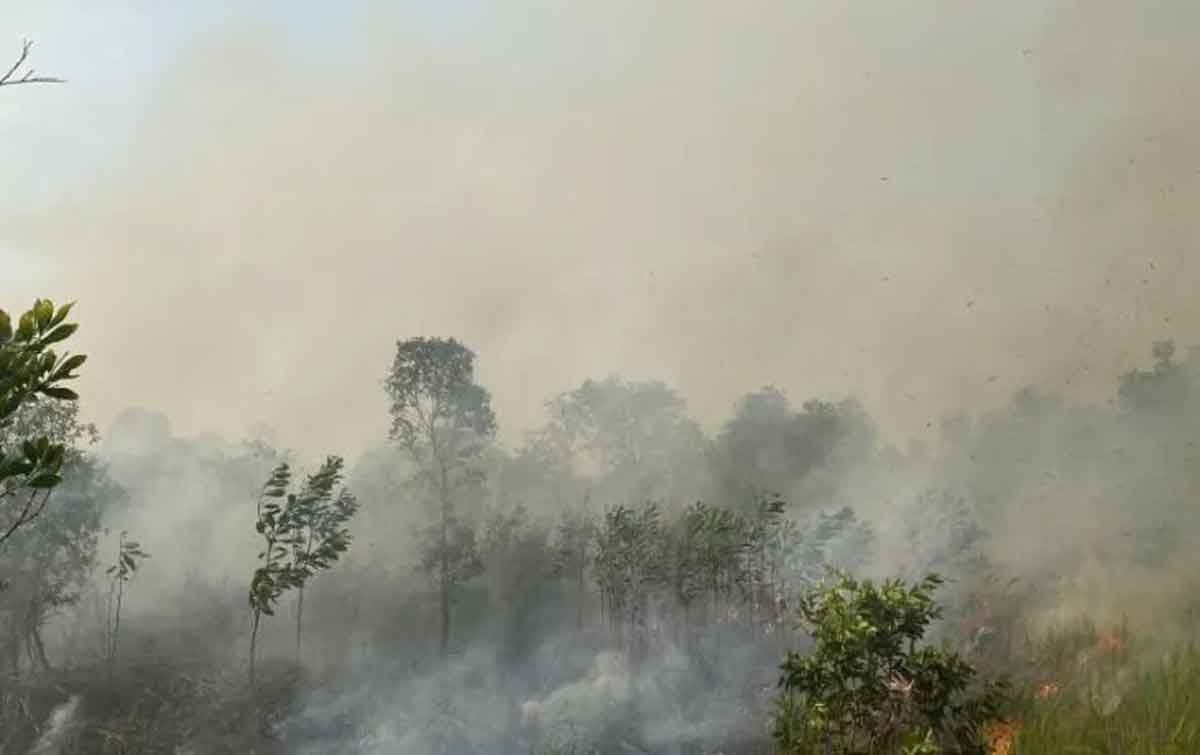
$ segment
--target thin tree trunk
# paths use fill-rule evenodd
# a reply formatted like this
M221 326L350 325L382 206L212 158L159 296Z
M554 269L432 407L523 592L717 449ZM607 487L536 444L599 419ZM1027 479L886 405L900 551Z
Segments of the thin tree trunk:
M113 584L109 592L105 608L105 619L104 654L105 660L111 664L112 650L113 645L112 638L113 614L115 603L115 584Z
M41 605L39 585L42 577L40 569L35 575L35 583L26 612L24 632L25 643L32 667L41 667L42 671L49 670L49 664L44 650L41 646L39 631L41 613Z
M301 659L302 637L302 626L305 590L302 583L298 589L296 625L295 659L298 664Z
M577 632L582 632L584 624L585 579L585 567L581 564L578 569L577 576L577 610L576 614L577 624Z
M256 654L257 636L260 624L261 613L258 609L253 612L252 629L250 639L250 643L248 673L250 686L252 691L255 689L255 670Z
M38 664L36 659L32 641L31 640L29 635L28 626L23 634L23 643L31 671L36 670Z
M44 671L50 671L51 667L40 632L39 628L35 626L32 630L32 640L39 661Z
M111 656L113 665L115 666L119 649L119 633L123 595L123 580L119 580L118 584L112 636L112 651Z
M439 547L440 553L440 598L441 620L440 651L441 658L445 660L448 656L451 615L450 598L450 587L448 539L449 495L447 473L445 462L440 462L440 502L441 506Z
M449 561L447 550L448 545L446 516L443 508L440 537L440 606L441 616L440 639L440 655L443 660L447 658L449 639L451 615L450 608Z

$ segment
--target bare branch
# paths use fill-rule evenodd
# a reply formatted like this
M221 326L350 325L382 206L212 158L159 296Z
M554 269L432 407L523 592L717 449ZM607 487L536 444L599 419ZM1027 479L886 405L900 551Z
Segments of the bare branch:
M66 80L57 77L37 76L35 70L31 69L18 77L18 72L28 59L33 43L29 40L24 40L22 44L22 50L17 60L0 79L0 86L8 86L22 84L47 83L64 83Z

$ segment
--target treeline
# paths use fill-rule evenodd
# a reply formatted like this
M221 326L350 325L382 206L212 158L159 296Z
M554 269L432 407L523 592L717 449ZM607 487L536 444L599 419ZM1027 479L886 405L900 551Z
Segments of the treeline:
M101 662L112 678L148 659L188 669L245 669L261 652L269 688L282 664L319 669L328 695L365 687L378 694L358 704L359 725L370 726L408 685L478 673L488 680L450 688L435 709L408 695L404 714L420 748L449 739L444 752L517 752L548 739L548 720L570 719L581 742L634 741L649 752L668 743L765 746L779 660L810 640L793 621L801 599L832 567L867 576L917 578L930 571L953 575L945 616L931 631L976 651L996 638L1000 616L1049 599L1050 574L1070 574L1089 557L1151 569L1176 564L1198 533L1179 516L1200 486L1191 428L1200 415L1196 361L1177 359L1171 342L1154 344L1152 367L1122 376L1111 405L1078 405L1026 388L1000 409L946 419L932 435L899 451L879 441L867 414L854 401L792 403L775 387L749 393L712 437L689 417L684 398L663 383L592 380L547 402L547 421L514 449L499 443L490 394L475 378L475 352L453 339L419 338L398 343L385 383L389 442L346 468L336 455L294 487L290 477L304 465L264 436L236 446L172 437L165 418L143 411L122 414L103 441L80 417L71 393L41 391L71 357L25 357L30 373L0 427L0 448L11 461L4 503L10 534L0 546L0 661L9 679L34 679ZM39 304L23 336L6 341L8 350L44 354L60 314ZM615 673L620 706L555 714L568 691L610 684ZM1002 606L994 599L996 579L1023 578L1022 604ZM479 720L507 710L486 733ZM1080 535L1079 515L1101 523ZM291 621L268 620L280 608Z

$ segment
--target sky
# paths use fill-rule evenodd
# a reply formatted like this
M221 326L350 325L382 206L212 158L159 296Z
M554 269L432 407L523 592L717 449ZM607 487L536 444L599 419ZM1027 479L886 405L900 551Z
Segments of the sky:
M1007 3L907 2L511 2L177 3L0 0L0 52L34 38L33 65L67 85L0 89L0 306L18 310L38 296L79 300L77 347L91 356L80 384L85 412L103 427L125 406L166 411L177 431L240 438L259 422L273 426L283 444L306 452L354 454L383 438L388 423L381 381L399 338L456 336L474 348L508 442L541 420L544 400L593 376L663 379L684 392L695 415L711 428L729 415L738 396L771 382L796 399L858 397L893 440L920 435L944 413L996 405L1028 382L1083 400L1106 397L1120 372L1149 363L1150 341L1171 336L1188 346L1200 331L1194 198L1200 185L1200 132L1194 99L1200 60L1194 37L1200 8L1184 0L1015 0Z

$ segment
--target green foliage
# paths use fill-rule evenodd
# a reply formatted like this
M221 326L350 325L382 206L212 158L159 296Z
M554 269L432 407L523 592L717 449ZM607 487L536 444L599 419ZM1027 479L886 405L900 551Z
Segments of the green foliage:
M676 591L680 600L686 605L705 590L711 592L714 598L728 595L739 580L739 558L751 542L746 519L733 511L697 502L686 509L679 523L674 564Z
M384 384L391 403L391 439L397 441L416 465L416 476L437 501L436 523L418 529L421 568L437 580L441 614L440 646L443 657L448 653L452 604L457 586L482 572L474 529L455 515L455 493L469 485L477 490L483 479L482 458L497 429L488 391L474 381L474 352L454 339L416 338L398 343L394 362Z
M297 610L296 639L297 654L300 648L303 613L303 591L308 581L318 572L330 568L349 547L351 535L345 526L358 510L357 499L343 487L335 497L334 491L343 478L344 459L329 455L316 473L307 477L299 492L288 492L292 479L291 466L285 462L275 466L258 497L256 529L263 539L263 550L257 555L261 564L255 571L251 580L248 598L253 613L249 673L252 686L255 679L255 659L258 630L262 616L273 616L279 600L288 590L299 590L300 602Z
M106 575L115 582L127 583L133 578L142 560L149 558L149 554L145 552L137 541L126 540L127 532L121 531L119 538L118 552L116 560L106 571Z
M531 516L524 506L518 505L507 510L493 510L486 520L480 546L480 552L489 599L488 608L492 621L498 628L498 650L501 658L511 662L527 657L534 648L541 628L539 622L545 615L546 606L556 594L553 577L559 573L551 540L551 531L545 521Z
M149 558L149 554L143 550L137 541L127 540L127 532L123 531L119 534L117 554L114 563L105 571L111 582L108 625L108 652L110 679L113 673L118 649L122 604L126 584L132 579L144 559Z
M806 655L789 652L783 665L774 734L780 749L788 753L866 753L929 752L986 753L982 727L998 718L1003 699L1003 683L979 680L973 667L951 651L919 644L930 624L942 615L933 595L943 580L934 574L913 585L891 579L879 585L838 574L836 581L803 597L798 610L816 646Z
M980 576L988 566L978 545L987 534L965 497L945 490L927 490L920 495L916 504L906 512L903 523L903 533L914 562L909 564L910 570L919 569L934 571L938 573L952 573L960 578ZM929 549L928 543L933 543L936 547Z
M1017 713L1020 723L1010 755L1055 755L1068 752L1140 755L1185 755L1200 751L1200 650L1188 644L1140 665L1131 657L1112 657L1103 662L1089 664L1084 673L1078 673L1077 652L1069 653L1072 661L1054 677L1053 694L1047 694L1046 678L1038 679L1027 689ZM1046 641L1059 647L1065 638L1060 632ZM1052 657L1062 647L1046 648ZM1083 642L1084 647L1094 645L1094 639Z
M565 510L558 525L554 542L552 568L556 576L583 574L591 564L594 553L593 544L597 532L596 523L586 510L581 507Z
M751 502L760 486L793 495L797 485L818 469L836 459L839 455L864 458L873 443L872 430L861 408L851 400L836 404L818 400L807 401L797 412L782 391L770 385L742 397L737 406L735 416L726 422L714 440L711 461L718 488L725 499L732 502Z
M665 562L661 545L663 541L660 511L656 504L650 503L638 509L618 505L605 513L604 525L597 538L594 577L601 592L607 616L619 626L627 620L637 623L642 614L648 593L665 575Z
M450 514L444 521L426 526L419 530L418 552L420 570L451 590L483 573L484 566L480 553L475 529Z
M43 667L49 667L42 643L41 630L53 613L78 603L85 588L89 585L96 560L102 513L109 507L122 504L126 493L109 476L106 468L83 448L98 438L95 428L78 420L79 403L36 397L23 404L0 434L0 448L21 438L43 436L64 447L63 483L55 489L56 503L13 533L0 555L0 619L7 625L0 635L0 653L11 659L20 655L19 646L24 645L28 656Z
M303 583L300 576L288 559L292 549L300 543L299 523L294 516L295 510L288 507L289 496L287 489L291 481L291 469L287 463L282 463L273 470L258 499L258 515L255 528L264 541L264 547L257 557L263 564L254 571L249 590L249 604L256 614L272 616L282 593Z
M765 563L773 570L772 582L776 587L779 599L792 603L802 595L820 584L830 568L850 570L868 557L875 538L874 532L850 507L845 507L835 511L818 511L801 524L778 516L766 518L770 526L763 528L758 536Z
M84 355L58 354L50 347L69 338L78 328L77 324L64 322L74 305L69 303L57 309L50 300L38 299L30 310L20 316L15 327L9 314L0 309L0 431L5 437L0 449L0 503L24 493L28 493L25 503L15 512L4 511L4 521L0 523L0 543L6 541L20 528L37 517L45 506L51 492L60 482L67 447L61 442L55 442L47 435L19 437L12 432L23 406L37 397L66 401L76 401L78 394L61 384L77 377L75 371L87 360Z
M302 587L316 572L330 568L349 547L351 536L345 525L359 509L354 495L343 489L334 497L334 490L342 478L343 458L330 455L316 473L308 477L298 493L288 493L292 477L290 465L282 462L272 472L259 497L256 529L263 539L265 548L257 555L262 564L256 570L251 582L249 600L252 610L268 616L273 615L279 599L286 591Z
M422 449L437 456L443 446L455 446L455 456L471 453L479 447L464 434L481 440L495 435L496 425L488 391L474 382L474 352L455 339L415 338L398 343L393 365L385 381L385 388L391 400L391 437L413 452Z
M574 390L557 396L546 405L552 418L535 439L542 453L556 464L587 471L594 479L597 492L605 501L660 499L679 494L700 493L707 443L702 430L686 413L686 402L677 392L661 382L626 382L614 376L599 381L588 380Z
M334 497L334 489L342 478L344 462L340 457L329 457L315 474L309 477L301 493L288 498L289 516L297 535L292 541L291 562L302 581L311 578L316 572L330 568L349 547L352 538L346 525L359 509L356 497L343 487Z

